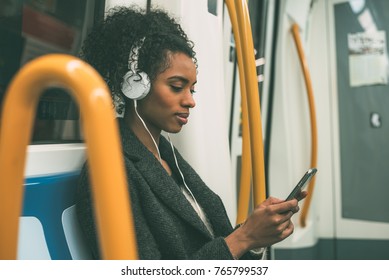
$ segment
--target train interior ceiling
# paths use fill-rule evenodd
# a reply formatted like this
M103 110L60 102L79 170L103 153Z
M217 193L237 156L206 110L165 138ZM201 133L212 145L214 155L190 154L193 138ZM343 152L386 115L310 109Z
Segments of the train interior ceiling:
M389 121L388 72L389 1L382 0L247 0L255 55L256 73L261 112L260 121L264 147L264 164L267 196L285 197L309 167L318 168L316 177L309 186L310 200L300 202L301 211L292 218L296 229L291 237L271 247L268 259L389 259L389 174L386 170L389 166ZM83 40L92 26L101 19L111 6L136 4L145 8L156 6L164 8L176 16L194 43L199 63L196 103L190 122L181 133L172 136L173 142L211 189L222 198L232 224L237 222L242 160L242 124L241 83L237 58L237 43L232 30L232 23L226 4L220 0L151 0L146 1L94 0L0 0L0 104L3 105L8 86L18 71L31 60L50 53L61 53L78 56ZM44 90L37 107L31 142L28 146L25 174L23 211L20 216L17 255L17 259L89 259L90 254L84 243L75 214L74 195L78 175L86 157L85 146L78 105L65 89L53 86Z

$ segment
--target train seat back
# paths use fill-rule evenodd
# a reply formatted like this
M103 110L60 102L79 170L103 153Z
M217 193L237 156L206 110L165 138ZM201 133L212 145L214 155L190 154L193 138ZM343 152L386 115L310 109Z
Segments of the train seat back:
M26 179L25 183L24 202L22 215L20 218L18 252L18 259L45 259L60 260L83 259L91 259L91 254L87 246L79 226L75 209L75 196L76 188L79 172L66 173L47 176L31 177Z

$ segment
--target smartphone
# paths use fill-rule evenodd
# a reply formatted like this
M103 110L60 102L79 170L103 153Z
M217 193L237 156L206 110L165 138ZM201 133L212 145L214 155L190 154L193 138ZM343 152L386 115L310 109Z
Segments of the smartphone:
M311 168L307 170L307 171L295 187L291 192L286 199L286 201L297 197L295 196L305 187L315 174L316 174L317 170L316 168Z

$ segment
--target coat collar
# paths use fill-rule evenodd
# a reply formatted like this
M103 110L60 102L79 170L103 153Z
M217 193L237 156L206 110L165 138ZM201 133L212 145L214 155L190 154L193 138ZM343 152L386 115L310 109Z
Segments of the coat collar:
M180 217L211 239L211 235L200 218L185 197L179 187L154 156L140 141L122 119L119 123L122 139L123 149L126 156L134 162L135 167L140 172L155 195L158 196L165 205ZM161 155L175 173L179 175L175 162L173 154L171 150L170 143L161 135L159 148L160 148ZM193 182L193 175L188 170L182 170L184 174L185 179L198 201L204 201L202 206L210 219L209 214L205 208L206 202L209 198L207 195L197 190L197 182ZM182 157L178 155L180 163ZM153 172L148 171L153 170Z

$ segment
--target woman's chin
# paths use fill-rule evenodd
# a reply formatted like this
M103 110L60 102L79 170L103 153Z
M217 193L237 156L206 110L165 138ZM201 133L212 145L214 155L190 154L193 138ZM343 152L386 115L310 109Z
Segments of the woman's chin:
M182 126L178 126L180 127L170 127L164 130L165 132L174 134L178 133L182 130Z

